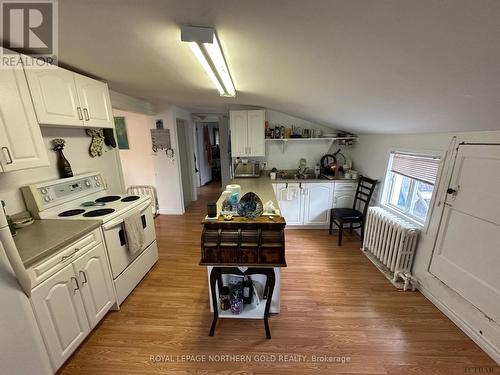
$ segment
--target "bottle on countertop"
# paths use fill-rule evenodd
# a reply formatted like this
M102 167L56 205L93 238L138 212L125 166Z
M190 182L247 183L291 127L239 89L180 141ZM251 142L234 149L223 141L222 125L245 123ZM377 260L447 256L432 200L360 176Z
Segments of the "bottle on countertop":
M243 303L246 304L251 304L252 300L253 292L253 285L251 280L250 277L245 275L244 277L243 284Z

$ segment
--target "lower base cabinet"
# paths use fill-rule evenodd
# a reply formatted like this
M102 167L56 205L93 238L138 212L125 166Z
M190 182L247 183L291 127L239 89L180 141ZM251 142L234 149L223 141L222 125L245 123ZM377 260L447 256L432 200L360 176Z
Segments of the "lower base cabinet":
M330 208L352 208L357 182L299 182L281 183L273 183L273 188L280 207L281 213L285 218L287 227L306 227L327 228L330 221Z
M111 307L115 301L108 264L106 258L104 246L102 242L43 282L32 290L31 302L55 372L64 363Z

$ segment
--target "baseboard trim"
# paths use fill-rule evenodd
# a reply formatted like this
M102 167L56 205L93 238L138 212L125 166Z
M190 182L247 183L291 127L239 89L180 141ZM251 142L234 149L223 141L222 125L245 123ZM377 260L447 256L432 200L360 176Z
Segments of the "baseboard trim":
M182 215L185 213L181 210L175 209L159 209L158 211L160 215Z
M475 331L470 325L461 318L453 311L435 297L430 291L421 285L419 285L418 290L430 301L443 313L456 325L499 365L500 365L500 352L487 340L482 336Z

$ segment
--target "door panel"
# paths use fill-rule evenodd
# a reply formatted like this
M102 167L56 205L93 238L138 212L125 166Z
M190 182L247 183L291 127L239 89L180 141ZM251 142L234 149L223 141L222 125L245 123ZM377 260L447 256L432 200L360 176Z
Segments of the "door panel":
M456 194L447 194L443 215L429 271L495 321L500 321L500 274L497 269L500 262L500 212L500 195L498 191L500 180L500 146L483 146L461 145L458 151L450 187L456 190ZM484 178L484 171L488 171L488 178Z
M303 199L302 190L299 185L299 183L291 183L287 184L283 183L277 183L276 186L276 195L279 203L281 214L285 218L287 225L303 225ZM290 192L287 190L290 189Z
M108 87L106 83L75 73L74 76L79 100L81 104L83 113L85 126L108 128L114 128L114 123Z
M309 225L329 225L329 212L332 207L333 197L333 183L308 183L304 185L306 189L304 208L305 206L305 211L304 224Z
M253 111L248 111L248 156L258 157L259 156L265 156L265 110L255 110Z
M53 364L55 369L59 368L62 363L66 360L85 338L90 330L80 292L77 288L75 276L72 265L69 265L41 284L33 290L31 299L40 328Z
M247 120L247 111L230 111L230 119L231 141L231 151L232 157L247 156L248 133Z
M0 162L1 168L5 171L10 171L49 165L47 153L43 140L40 128L36 118L27 84L26 79L22 70L6 69L0 69Z
M95 327L100 320L105 316L115 301L111 278L103 244L102 243L73 262L74 271L79 277L84 304L90 324L91 329Z
M41 69L31 69L26 67L25 72L35 109L36 115L40 124L59 126L72 126L83 127L83 117L82 112L79 112L80 105L72 72L61 68Z

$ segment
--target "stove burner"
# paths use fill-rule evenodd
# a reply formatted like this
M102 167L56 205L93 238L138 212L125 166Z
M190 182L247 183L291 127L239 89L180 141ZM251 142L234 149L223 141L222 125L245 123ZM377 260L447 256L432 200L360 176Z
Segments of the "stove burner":
M96 202L112 202L120 199L120 197L118 196L106 196L99 198L94 201Z
M120 200L123 202L129 202L134 201L140 198L139 196L127 196Z
M60 217L65 217L78 215L86 211L83 209L71 209L73 210L68 210L60 213L60 214L57 215Z
M92 217L103 216L111 213L115 211L115 210L110 208L106 208L104 209L100 209L89 211L82 215L85 217Z

